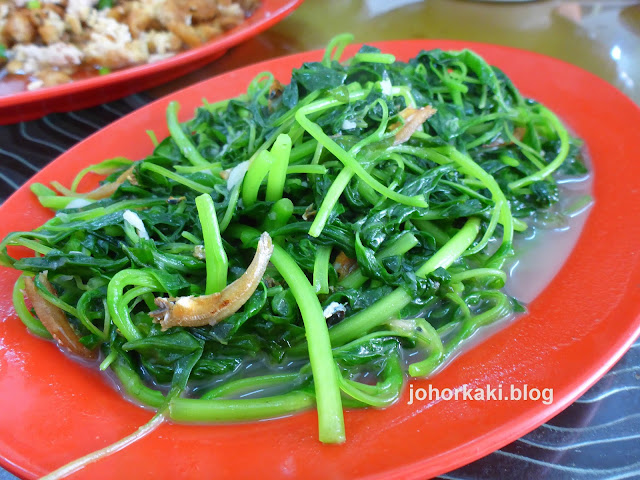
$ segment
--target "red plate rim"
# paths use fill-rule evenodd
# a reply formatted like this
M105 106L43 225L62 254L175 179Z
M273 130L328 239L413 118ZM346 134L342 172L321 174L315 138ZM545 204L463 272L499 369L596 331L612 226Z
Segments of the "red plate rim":
M410 382L419 387L453 388L497 385L555 389L553 404L530 401L434 401L408 405L408 391L397 404L384 410L348 411L346 417L348 443L340 446L321 445L317 440L315 411L267 422L199 427L169 424L116 455L84 470L78 477L101 478L154 474L159 479L215 472L219 478L399 478L427 478L471 462L511 442L553 417L593 385L627 350L640 333L640 265L638 251L640 204L637 200L640 148L635 141L640 111L627 97L599 78L572 65L531 52L487 44L442 40L408 40L373 44L404 59L428 48L458 49L472 48L508 74L525 95L536 98L557 112L577 135L585 139L593 162L595 204L577 244L560 272L529 307L529 313L463 354L432 380ZM0 322L0 391L13 393L0 397L0 453L2 463L12 471L32 478L127 435L149 418L150 414L122 400L99 376L63 357L52 345L28 335L12 313L10 293L16 273L3 268L0 280L0 303L5 319ZM81 167L107 157L124 154L138 159L151 151L143 132L152 127L160 137L167 134L163 111L170 100L182 102L181 117L186 120L205 95L213 101L241 92L255 74L269 69L282 81L287 81L291 68L322 57L318 50L264 62L207 80L168 96L130 114L83 141L36 175L29 183L56 179L67 183ZM0 208L0 237L17 228L30 230L51 214L38 206L25 185ZM157 451L172 452L158 457Z
M213 59L217 55L221 55L230 48L262 32L279 21L299 6L303 0L261 0L259 7L245 22L201 46L184 51L161 61L127 68L105 75L88 78L61 85L30 91L25 91L5 96L0 96L0 112L11 109L12 112L23 105L41 103L42 115L56 111L56 107L46 106L56 99L62 99L93 91L99 92L104 89L115 84L127 84L126 88L122 88L120 95L109 95L110 100L163 82L154 81L152 85L141 84L139 89L130 83L139 79L182 68L184 73L188 73L187 66L191 65L202 66L204 61ZM98 95L92 104L100 103L102 99ZM20 118L20 113L14 113L15 117ZM83 102L83 107L91 103ZM8 123L4 119L0 123ZM171 78L178 76L173 74Z

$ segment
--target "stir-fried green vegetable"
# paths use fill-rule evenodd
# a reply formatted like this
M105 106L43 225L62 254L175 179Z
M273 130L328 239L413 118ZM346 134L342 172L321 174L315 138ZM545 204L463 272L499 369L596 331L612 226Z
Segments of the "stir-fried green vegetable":
M321 62L307 63L293 71L291 83L283 87L268 71L258 76L240 97L200 107L186 125L177 121L178 104L171 102L166 113L171 136L156 144L152 154L143 160L110 159L82 172L71 187L32 185L42 204L57 211L56 216L34 231L9 234L2 244L2 262L24 272L13 295L17 313L31 331L46 338L58 324L47 318L51 312L63 312L73 331L67 340L101 353L100 368L114 371L128 395L181 421L229 421L281 416L317 405L321 441L344 442L343 406L388 406L400 397L405 368L410 376L430 376L476 329L522 310L521 305L501 291L506 281L505 264L513 252L514 236L527 229L527 222L559 200L554 173L583 174L578 141L570 136L555 115L541 104L522 97L506 76L472 52L427 51L405 63L366 45L351 59L338 61L349 38L341 35L332 42ZM88 194L76 193L81 177L90 172L109 174L103 187ZM22 292L25 280L41 296L40 312L30 310ZM7 248L18 244L36 252L32 258L12 259Z

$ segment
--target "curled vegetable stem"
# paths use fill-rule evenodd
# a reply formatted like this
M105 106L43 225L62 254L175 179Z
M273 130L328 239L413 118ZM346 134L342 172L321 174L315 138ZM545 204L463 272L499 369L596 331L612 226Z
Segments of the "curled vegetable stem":
M569 136L568 132L556 115L544 107L541 107L541 116L548 120L556 131L561 143L560 149L555 159L546 166L537 172L533 174L508 184L509 190L516 190L536 182L544 179L558 169L567 157L569 150Z
M25 287L25 276L23 275L19 277L14 285L13 294L13 304L17 314L20 319L29 330L36 335L46 339L51 339L52 337L48 330L44 326L41 321L32 315L26 305L23 291Z
M340 387L343 392L355 400L369 406L381 408L391 405L398 399L404 382L404 378L399 356L395 351L386 361L383 373L383 380L374 385L363 384L343 377L340 371L338 371Z
M111 365L111 367L121 383L124 390L127 394L145 405L154 408L160 408L166 401L165 396L159 391L152 389L145 385L142 379L128 362L119 354L116 359Z
M263 181L268 174L274 162L274 157L269 151L264 150L253 160L252 160L249 168L245 176L242 186L242 200L245 207L249 207L256 203L260 187Z
M325 175L328 171L326 167L322 165L296 165L294 166L288 166L286 173L289 174L297 174L320 175Z
M468 220L464 226L439 250L416 271L416 275L423 278L438 268L448 268L455 260L459 258L472 243L475 239L478 233L480 225L480 220L474 217Z
M314 263L313 278L313 285L317 294L329 294L329 288L328 267L330 259L332 247L330 246L319 246Z
M107 303L110 315L114 323L118 328L124 337L129 341L137 340L143 337L131 320L127 304L123 301L124 289L128 286L140 286L147 287L162 291L162 287L159 283L153 276L146 272L134 269L126 269L115 274L110 281L107 288Z
M351 180L354 173L350 167L346 167L342 169L329 188L309 230L309 235L316 238L321 234L332 211L340 196Z
M329 443L341 443L345 441L344 422L336 371L333 367L334 362L331 350L331 344L322 308L312 287L304 273L291 257L279 246L275 244L272 262L289 286L299 307L305 326L310 361L315 385L319 422L319 437L322 442Z
M202 400L206 400L238 394L247 391L253 391L283 384L288 384L299 379L301 374L297 372L292 373L284 373L245 378L241 378L237 380L226 383L208 391L199 398Z
M465 303L469 304L480 299L488 300L494 303L492 307L481 313L464 319L459 329L451 340L446 345L444 354L440 361L440 365L448 358L449 358L461 343L470 337L481 327L487 325L507 316L511 311L509 298L504 293L494 290L489 290L480 294L474 293L465 298Z
M354 37L351 33L343 33L332 38L326 48L323 57L322 62L326 67L330 66L332 61L339 61L345 47L353 41Z
M205 294L208 295L222 290L227 286L228 259L221 238L215 207L213 200L209 194L204 194L196 198L195 202L202 228L206 259L206 268L207 272Z
M503 201L498 199L495 203L490 219L489 223L482 238L477 245L468 249L465 255L472 255L481 251L482 251L489 242L493 235L498 224L499 218L502 211Z
M276 243L271 258L272 263L287 283L299 307L305 328L309 357L314 381L319 425L319 439L325 443L341 443L345 441L344 420L337 375L331 348L331 344L324 314L316 293L305 274L289 254ZM240 227L235 233L247 239L254 239L258 232L248 227Z
M131 165L132 161L124 157L115 157L115 158L106 160L97 164L91 165L81 170L74 179L71 185L71 190L75 193L81 181L87 173L93 172L97 174L108 175L115 172L120 168L127 165Z
M395 56L391 54L377 53L358 53L352 57L350 64L354 65L358 63L369 63L392 64L395 62Z
M284 395L254 399L246 399L224 400L216 397L231 394L245 388L247 382L252 380L261 381L265 386L274 385L287 380L292 374L284 374L265 377L263 381L259 378L242 379L222 386L213 390L199 399L174 398L169 404L168 414L173 420L197 422L214 421L236 421L278 417L310 408L314 405L314 397L306 393L299 391L290 392ZM112 367L127 394L146 405L155 408L161 408L167 400L162 393L146 386L140 377L122 356L118 356Z
M177 118L177 112L179 108L179 102L173 101L168 104L166 114L167 122L170 134L183 155L188 161L194 165L202 165L204 166L210 164L200 154L191 140L184 132Z
M444 346L438 332L423 318L412 319L392 320L389 324L392 330L409 335L414 338L417 342L424 344L429 348L430 353L424 360L410 364L408 370L409 374L414 377L423 377L427 376L436 368L444 354Z
M270 231L275 230L284 226L285 226L293 214L294 208L293 202L287 198L282 198L275 202L272 207L263 224L263 230Z
M212 192L212 188L206 186L187 178L182 175L178 174L158 165L146 162L144 162L140 168L143 170L148 170L163 176L183 185L190 189L203 194Z
M483 277L494 277L500 279L503 285L506 281L507 275L503 270L495 268L476 268L478 269L466 270L466 271L454 274L451 275L451 282L456 283L464 281L472 278Z
M495 203L501 202L500 217L500 221L504 228L503 240L502 243L510 246L513 240L513 218L510 211L509 203L501 189L494 178L490 175L468 156L449 146L439 149L458 165L459 169L464 173L479 179L491 193Z
M169 415L171 419L182 422L198 422L243 421L279 417L310 408L314 406L314 396L301 391L294 391L279 396L247 399L223 399L215 398L205 400L201 399L175 398L169 405Z
M38 317L43 326L47 329L58 345L73 354L89 359L93 359L97 356L97 352L88 349L80 340L79 336L71 326L64 312L58 306L51 302L53 298L57 299L56 293L54 287L49 283L46 273L40 273L35 277L24 277L25 287L25 293L31 302ZM47 296L43 295L43 292L47 292Z
M273 161L268 175L267 188L265 198L268 201L276 201L282 198L285 184L292 144L291 139L288 134L280 134L276 139L271 149L271 153L273 157Z
M220 232L224 232L228 226L232 218L239 199L240 193L241 184L238 184L233 187L229 197L229 202L227 208L223 217L219 225Z

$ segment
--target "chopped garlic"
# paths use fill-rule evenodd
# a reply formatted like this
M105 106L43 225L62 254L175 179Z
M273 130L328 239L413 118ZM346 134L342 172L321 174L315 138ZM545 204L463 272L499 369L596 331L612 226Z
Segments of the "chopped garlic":
M129 210L126 210L123 215L123 219L128 223L135 228L137 232L139 237L144 239L148 239L150 238L148 234L144 224L140 218L136 213Z
M243 181L244 177L248 170L251 162L247 160L235 166L229 173L227 181L227 189L230 191L237 185Z
M92 202L86 199L80 198L76 198L69 202L66 207L67 209L74 208L81 208L91 204Z
M205 260L206 256L205 249L203 245L197 245L194 247L193 256L196 258L201 260Z
M380 82L380 86L383 94L389 97L392 93L392 85L389 77L386 71L384 71L382 80Z
M337 302L332 302L324 309L323 314L326 319L330 318L331 317L337 313L344 313L346 312L346 308L344 305Z
M351 130L355 129L357 125L356 122L346 119L343 121L342 128L344 130Z

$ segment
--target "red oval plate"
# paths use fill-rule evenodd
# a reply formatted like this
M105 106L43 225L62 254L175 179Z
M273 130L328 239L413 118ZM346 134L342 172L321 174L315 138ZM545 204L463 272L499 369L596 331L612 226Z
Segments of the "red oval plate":
M88 467L76 477L91 479L131 478L336 479L349 478L386 479L429 478L477 459L527 433L565 408L608 370L622 356L640 332L640 204L638 197L640 172L640 145L637 140L640 111L632 102L604 81L571 65L533 53L503 47L451 41L416 41L377 43L385 51L407 60L421 49L473 49L506 72L524 94L540 100L557 112L579 136L586 140L593 162L595 204L576 247L560 272L530 307L528 314L464 354L431 381L413 381L415 387L459 388L509 385L554 389L554 402L457 400L408 404L408 390L397 404L385 410L348 411L346 415L347 442L342 445L321 445L317 439L317 414L313 411L287 418L246 424L198 426L167 425L119 453ZM0 324L0 452L4 466L30 479L126 436L149 419L152 414L124 400L100 375L64 357L54 345L31 336L13 314L10 294L17 272L4 269L0 276L0 306L4 319ZM90 163L121 155L137 159L152 152L145 130L153 128L160 137L168 134L164 118L168 101L179 100L182 120L188 119L204 95L213 102L241 93L255 74L270 69L280 81L288 81L291 69L306 61L321 59L321 52L309 52L258 64L202 82L151 104L118 121L71 149L33 178L32 182L58 180L68 184L78 170ZM38 205L26 186L22 188L0 208L0 234L37 227L52 214Z
M264 31L285 17L301 4L303 0L261 0L258 9L239 26L199 47L194 48L157 62L124 69L109 74L76 81L66 84L33 91L25 91L0 97L0 125L14 123L40 117L50 113L76 110L107 102L119 98L162 84L195 70L220 57L230 48Z

